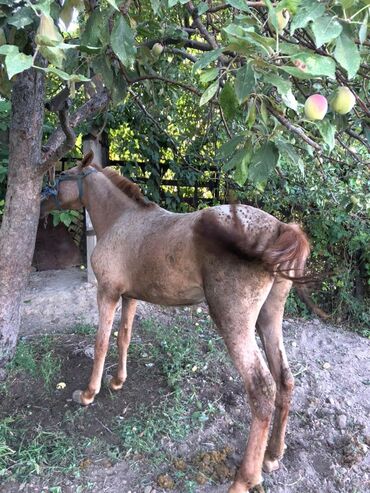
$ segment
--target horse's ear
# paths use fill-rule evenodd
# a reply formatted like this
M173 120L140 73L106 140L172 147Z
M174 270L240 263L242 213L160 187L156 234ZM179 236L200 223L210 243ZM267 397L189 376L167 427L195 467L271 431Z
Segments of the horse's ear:
M83 169L91 164L94 158L94 154L92 150L90 150L83 158L80 164L79 163L79 168Z

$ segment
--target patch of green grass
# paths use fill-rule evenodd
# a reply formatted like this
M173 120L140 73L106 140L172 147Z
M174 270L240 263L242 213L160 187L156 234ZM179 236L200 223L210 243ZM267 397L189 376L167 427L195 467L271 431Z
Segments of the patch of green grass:
M161 326L150 320L143 322L144 333L149 342L145 346L145 352L160 368L169 386L173 389L172 393L161 398L159 404L146 407L142 405L135 411L135 415L116 423L116 429L122 440L123 446L126 453L146 453L152 455L160 450L162 440L178 441L186 438L189 432L201 428L210 417L219 411L213 402L203 404L197 394L196 381L197 372L206 370L209 363L213 360L218 361L225 356L224 350L220 351L217 334L209 331L209 324L197 323L194 328L186 329L179 322L170 327ZM143 346L133 345L131 351L137 358L143 354Z
M40 339L34 340L23 340L18 343L17 349L14 358L8 366L8 373L15 374L19 372L23 372L32 378L41 378L46 389L50 390L61 371L61 360L59 356L55 354L54 346L55 342L53 337L45 336Z
M182 381L188 379L193 376L199 371L206 370L208 364L216 358L219 360L225 360L226 354L224 350L219 344L220 339L214 331L210 329L208 320L195 322L195 327L186 330L179 319L173 326L169 327L158 326L153 321L149 320L143 323L143 327L147 336L153 340L153 345L149 350L155 361L160 364L162 372L165 376L170 387L177 389L182 388Z
M39 475L48 475L60 472L71 472L76 469L81 458L81 453L77 449L71 438L64 433L59 431L51 431L39 429L31 430L24 429L24 420L18 417L8 416L0 422L0 477L6 478L11 475L14 478L23 480L34 474Z
M76 324L71 330L74 334L85 335L91 335L95 334L97 330L96 327L90 324L84 323L78 323L80 324Z
M147 407L140 405L133 416L127 419L125 418L117 423L117 430L118 434L122 440L123 446L126 453L147 453L152 455L160 450L160 443L165 437L174 440L180 440L186 437L190 428L190 422L187 416L186 402L184 402L180 393L175 393L175 395L170 397L164 398L162 402L156 406Z

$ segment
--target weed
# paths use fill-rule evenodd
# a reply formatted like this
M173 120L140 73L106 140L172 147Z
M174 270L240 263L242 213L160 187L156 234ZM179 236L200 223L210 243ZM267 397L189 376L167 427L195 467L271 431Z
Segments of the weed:
M80 324L76 324L71 330L74 334L83 335L92 335L96 333L96 327L92 326L94 325L83 323L78 323Z
M8 371L11 375L20 372L24 372L28 377L35 378L42 378L45 388L49 390L57 377L60 373L61 367L61 362L59 356L55 355L54 347L55 341L53 337L48 336L44 336L40 339L34 340L23 340L19 342L15 355L8 367Z
M12 475L12 477L23 480L34 474L38 475L42 474L45 475L57 472L71 472L78 464L78 453L71 439L62 432L37 429L32 432L23 428L21 419L9 416L1 421L0 426L0 477L6 477Z
M18 344L15 355L8 367L8 370L11 372L22 370L30 376L33 377L37 375L37 365L35 357L35 348L31 345L29 341L22 340Z
M142 405L138 409L135 415L118 423L117 431L123 442L124 450L128 453L145 453L152 454L158 451L161 442L165 437L171 440L179 440L186 437L190 428L190 424L186 409L180 392L173 394L173 399L167 397L157 406L152 406L148 408Z

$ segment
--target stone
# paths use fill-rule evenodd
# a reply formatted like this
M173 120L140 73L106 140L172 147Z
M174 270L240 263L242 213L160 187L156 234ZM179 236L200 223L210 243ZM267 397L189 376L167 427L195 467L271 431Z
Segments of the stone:
M340 429L344 429L346 427L347 423L347 417L343 414L342 414L337 417L337 424Z

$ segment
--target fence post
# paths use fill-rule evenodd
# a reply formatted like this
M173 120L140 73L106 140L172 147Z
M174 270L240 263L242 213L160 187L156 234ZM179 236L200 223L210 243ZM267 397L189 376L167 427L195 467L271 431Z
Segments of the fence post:
M107 165L108 154L109 154L107 146L102 144L102 134L94 135L93 131L83 138L83 154L86 155L91 149L94 153L94 162L103 167ZM88 211L85 209L86 227L86 245L87 267L87 280L91 283L96 283L96 279L91 264L91 255L96 245L97 239Z

